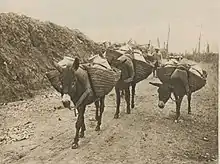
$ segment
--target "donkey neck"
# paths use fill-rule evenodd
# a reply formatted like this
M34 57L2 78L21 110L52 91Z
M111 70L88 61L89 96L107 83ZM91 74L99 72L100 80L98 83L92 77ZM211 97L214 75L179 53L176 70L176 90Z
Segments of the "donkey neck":
M181 96L187 95L186 94L186 93L184 85L182 81L178 79L176 80L171 80L171 83L174 88L173 91L176 95Z

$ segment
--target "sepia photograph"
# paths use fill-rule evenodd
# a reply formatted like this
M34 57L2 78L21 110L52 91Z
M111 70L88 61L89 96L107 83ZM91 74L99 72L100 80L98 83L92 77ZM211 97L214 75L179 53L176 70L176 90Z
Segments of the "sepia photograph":
M105 0L0 0L0 164L218 164L219 160L218 151L218 100L219 58L218 35L220 27L219 21L220 1L214 0Z

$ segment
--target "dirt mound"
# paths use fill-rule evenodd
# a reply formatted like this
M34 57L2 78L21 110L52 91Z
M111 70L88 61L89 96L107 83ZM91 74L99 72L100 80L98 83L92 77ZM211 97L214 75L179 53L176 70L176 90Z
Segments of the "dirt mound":
M86 61L89 56L93 53L100 53L101 50L99 45L88 38L78 30L72 30L66 27L62 27L50 22L44 22L22 15L18 15L14 13L0 13L0 34L1 32L0 42L0 102L5 102L17 100L27 97L33 96L34 91L48 87L50 85L48 81L45 77L45 72L53 68L51 61L54 60L61 60L64 55L72 57L76 56L80 57L81 61Z

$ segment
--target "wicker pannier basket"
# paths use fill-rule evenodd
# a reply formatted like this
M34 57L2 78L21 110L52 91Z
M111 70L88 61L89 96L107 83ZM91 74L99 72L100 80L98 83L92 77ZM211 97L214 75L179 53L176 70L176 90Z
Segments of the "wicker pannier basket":
M51 84L57 91L61 93L61 79L60 74L58 70L53 70L49 72L46 72L46 75L48 79Z
M147 78L152 72L154 66L151 64L147 62L139 61L141 60L135 60L134 58L133 62L134 60L135 74L134 82L137 83Z
M206 85L206 78L201 76L199 76L194 73L189 71L189 83L191 91L194 92L200 89ZM169 81L172 74L177 67L177 66L174 65L171 65L167 66L158 68L157 73L159 80L164 83Z
M90 66L86 66L86 69L91 80L91 85L95 93L96 97L101 97L110 93L116 84L120 77L120 71L115 69L116 70L104 69L97 68Z
M89 67L87 67L87 70L91 78L92 87L94 88L95 93L97 97L100 97L108 94L112 90L116 83L120 78L121 74L120 70L116 69L112 70L105 70L97 68ZM47 72L46 75L48 79L51 84L57 91L61 93L61 84L60 73L56 70L52 70L54 71Z
M134 67L136 74L134 78L134 82L137 83L147 78L152 72L154 65L149 62L146 61L146 62L139 60L133 59ZM119 67L119 61L117 59L126 53L124 53L118 50L109 50L111 49L107 50L106 55L107 60L112 64L110 65L120 68L122 71L122 79L125 79L129 77L130 76L126 74L126 70L125 65L120 65Z
M194 92L200 89L206 85L206 78L204 78L193 73L189 71L189 82L191 90L192 91Z

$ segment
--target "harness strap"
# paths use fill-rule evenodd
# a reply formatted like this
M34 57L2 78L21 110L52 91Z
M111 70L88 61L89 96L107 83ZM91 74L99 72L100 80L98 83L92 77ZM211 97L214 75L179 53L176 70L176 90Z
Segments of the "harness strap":
M75 108L78 108L86 98L91 91L90 87L89 89L88 87L85 91L80 97L76 103Z

